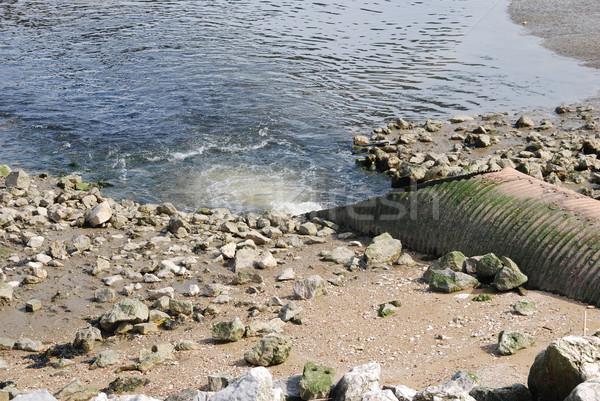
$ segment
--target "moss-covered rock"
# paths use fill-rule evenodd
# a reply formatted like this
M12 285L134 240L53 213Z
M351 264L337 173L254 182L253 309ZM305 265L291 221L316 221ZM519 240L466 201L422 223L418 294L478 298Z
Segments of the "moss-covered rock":
M302 377L299 384L299 390L301 398L305 400L324 399L328 397L329 392L333 385L334 372L333 368L321 366L315 364L311 362L307 362L304 367Z
M433 271L429 283L431 290L450 293L476 287L479 283L477 279L467 274L461 272L457 272L449 269L438 271Z

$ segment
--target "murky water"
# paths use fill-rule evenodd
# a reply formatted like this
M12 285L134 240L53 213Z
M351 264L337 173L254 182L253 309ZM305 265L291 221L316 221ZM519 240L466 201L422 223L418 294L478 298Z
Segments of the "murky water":
M576 62L551 54L505 16L506 1L456 0L410 1L290 1L248 0L230 1L180 0L176 1L0 0L0 162L53 173L78 172L88 180L114 183L109 195L151 202L171 201L185 210L201 206L226 206L239 211L276 207L297 212L326 205L347 203L387 191L389 182L356 169L350 150L351 138L400 117L419 121L464 112L514 111L575 101L598 92L599 72L578 66Z

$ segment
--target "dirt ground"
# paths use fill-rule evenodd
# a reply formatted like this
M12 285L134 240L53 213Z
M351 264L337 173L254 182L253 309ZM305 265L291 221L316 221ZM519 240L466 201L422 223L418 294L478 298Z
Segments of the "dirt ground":
M523 297L514 292L492 294L492 300L485 302L470 301L482 289L453 294L431 293L421 277L427 263L412 253L418 263L411 266L394 266L389 269L361 270L348 273L346 286L328 286L329 294L309 301L294 301L303 308L303 325L287 324L284 331L293 341L292 353L285 363L269 368L276 379L301 373L304 364L309 361L335 368L337 379L352 367L375 361L382 365L382 381L386 384L401 384L417 389L445 381L458 370L466 369L476 374L484 385L499 386L527 382L528 370L536 355L552 341L567 335L591 334L600 329L600 310L547 293L531 291L524 297L537 301L539 311L530 317L512 314L512 305ZM121 374L146 376L151 382L137 391L156 397L165 397L184 388L206 388L208 375L225 371L237 377L251 367L243 359L243 353L258 341L257 337L247 338L235 343L217 343L211 339L210 329L213 323L238 315L246 324L253 320L267 321L276 317L280 307L271 307L254 317L249 317L249 305L265 305L272 296L279 296L285 304L293 298L292 281L278 282L274 279L283 269L292 267L299 278L317 274L330 280L343 266L321 261L319 253L341 245L350 246L360 256L364 247L330 237L325 244L303 246L274 254L286 264L259 272L264 276L263 292L251 295L245 291L252 285L228 286L231 303L219 306L221 313L200 323L190 320L177 330L143 335L110 336L89 354L75 357L76 364L62 369L41 366L38 354L20 351L0 351L0 357L8 362L9 368L1 372L2 380L12 380L22 389L48 389L54 393L76 378L88 385L102 389L118 376L114 368L89 370L88 365L101 350L118 349L122 365L135 362L141 351L159 343L176 343L189 339L199 345L197 350L176 352L176 360L160 365L145 373L127 372ZM0 337L27 337L50 344L63 344L73 341L76 330L88 326L81 316L98 316L113 305L91 302L91 296L98 285L98 279L86 273L91 258L82 255L70 257L61 268L48 268L50 278L40 285L21 287L11 305L0 308ZM174 280L174 287L181 289L191 283L229 282L233 275L223 263L216 263L207 255L198 255L200 273L195 280ZM497 335L501 330L518 330L536 337L536 346L519 352L513 356L499 356L496 349ZM118 232L102 229L86 229L86 234L109 239L94 255L110 256L111 251L124 243ZM399 299L403 305L398 313L385 318L377 317L378 304ZM24 310L25 301L35 297L43 301L43 309L32 314ZM197 297L189 298L200 308L207 307L212 298ZM52 302L51 298L59 291L71 294L69 298ZM78 234L74 228L55 235L65 238ZM155 252L162 258L170 257L166 247ZM368 245L370 238L358 238L362 245ZM149 238L158 233L147 232ZM168 284L156 283L157 288ZM127 284L127 279L116 290Z

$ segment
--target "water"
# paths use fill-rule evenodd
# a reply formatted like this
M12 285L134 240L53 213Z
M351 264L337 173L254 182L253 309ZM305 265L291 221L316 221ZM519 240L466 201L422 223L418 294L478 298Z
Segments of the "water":
M149 202L170 201L186 211L201 206L226 206L240 212L274 207L296 212L359 200L388 191L389 181L356 169L350 149L351 138L401 117L417 121L468 112L511 111L539 107L551 107L593 95L598 90L599 74L541 48L539 42L507 19L504 0L357 1L183 0L172 1L76 0L0 0L0 160L15 167L59 173L76 172L91 181L108 181L115 186L107 191L111 196Z

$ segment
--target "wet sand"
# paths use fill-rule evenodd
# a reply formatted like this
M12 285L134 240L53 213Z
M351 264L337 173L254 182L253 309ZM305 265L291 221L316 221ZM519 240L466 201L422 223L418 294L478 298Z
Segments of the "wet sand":
M515 23L526 25L527 30L534 35L544 39L542 43L545 47L561 55L581 60L585 65L596 68L600 68L600 23L600 2L593 0L564 1L560 0L512 0L508 10L510 16Z

